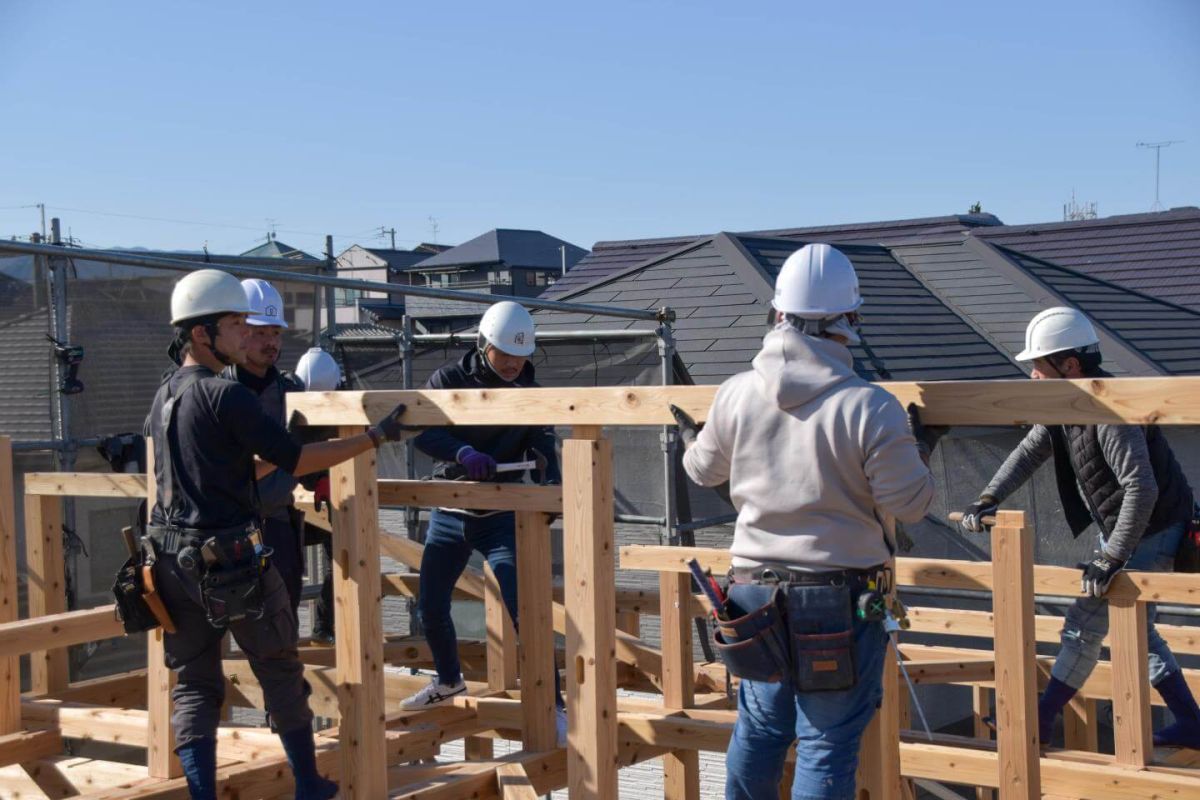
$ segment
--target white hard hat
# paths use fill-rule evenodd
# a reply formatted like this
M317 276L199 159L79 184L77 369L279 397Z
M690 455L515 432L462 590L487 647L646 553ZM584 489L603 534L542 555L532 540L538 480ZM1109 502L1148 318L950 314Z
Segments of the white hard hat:
M479 330L480 338L504 353L514 356L527 357L533 354L535 347L535 328L533 320L528 311L518 303L510 301L502 301L491 306L484 314L480 321Z
M243 280L241 284L251 309L250 315L247 319L247 324L259 326L276 326L284 328L289 327L284 318L284 306L282 297L272 284L265 280L252 278Z
M1020 361L1030 361L1060 352L1082 349L1099 344L1099 338L1093 325L1083 313L1073 308L1060 306L1047 309L1036 315L1027 327L1025 337L1025 349L1015 357Z
M171 296L171 324L177 324L183 321L216 314L241 313L250 313L251 309L241 285L234 276L220 270L205 269L188 274L176 283Z
M773 308L784 313L810 319L823 319L854 311L862 305L857 275L851 262L843 253L827 244L808 244L788 257L782 266L776 281Z
M320 348L315 347L309 349L300 359L296 366L295 375L304 385L307 391L331 391L337 388L341 380L341 374L338 365L332 355Z

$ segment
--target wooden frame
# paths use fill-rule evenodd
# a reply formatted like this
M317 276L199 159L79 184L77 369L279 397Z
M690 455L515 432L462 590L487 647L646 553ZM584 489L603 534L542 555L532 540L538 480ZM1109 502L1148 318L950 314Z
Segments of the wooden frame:
M691 619L702 611L683 572L683 560L694 555L718 574L729 564L727 551L690 548L621 548L621 568L659 571L659 590L630 592L615 588L611 446L596 425L669 425L669 402L704 418L715 386L292 395L288 403L310 423L336 425L348 436L404 400L413 424L525 422L574 426L565 444L563 487L376 480L373 453L333 470L335 585L339 637L334 651L305 648L314 707L334 716L339 726L319 734L318 767L341 780L345 797L522 797L568 786L574 798L616 797L618 768L650 758L665 760L665 797L698 797L697 751L725 749L733 723L720 665L692 664ZM900 584L991 590L996 601L992 613L914 608L914 628L929 633L992 636L995 650L901 644L913 682L971 685L973 713L984 714L993 688L1005 720L998 741L938 736L931 742L907 732L906 696L893 661L885 673L885 704L864 740L860 797L905 798L912 778L976 784L983 796L1130 797L1200 794L1200 770L1161 763L1149 748L1144 630L1147 601L1200 605L1200 577L1124 574L1112 585L1112 663L1103 662L1081 692L1067 741L1076 747L1095 742L1096 700L1113 698L1121 725L1114 757L1080 750L1038 752L1033 705L1045 657L1036 657L1035 642L1056 639L1055 620L1033 615L1032 593L1076 595L1078 571L1031 565L1031 533L1019 512L1008 512L993 531L994 564L901 558L895 568ZM66 646L121 634L107 607L17 620L7 565L13 564L11 452L0 438L0 698L0 782L15 768L61 796L75 792L95 774L94 798L173 798L187 796L170 757L169 674L153 657L148 671L73 685L46 666L38 698L20 702L11 666L25 652L65 653ZM384 590L412 594L413 575L379 576L380 552L419 568L421 546L379 531L379 504L467 507L516 511L522 636L519 644L484 574L467 571L455 591L491 602L492 645L463 642L464 655L480 664L479 678L455 705L417 714L395 712L396 701L425 680L396 671L396 665L429 663L421 641L385 642L380 611ZM918 402L929 423L1010 425L1030 422L1200 423L1200 378L884 385L902 401ZM222 726L220 781L238 798L273 797L289 791L290 776L272 736L260 730ZM137 497L153 494L144 476L41 473L25 476L33 529L49 532L61 496ZM62 737L94 739L147 749L148 768L74 763L53 755ZM566 635L565 674L571 724L565 753L553 747L554 632ZM561 590L550 582L547 513L563 513L567 574ZM228 696L237 704L261 707L261 692L245 661L228 661ZM403 767L432 755L448 740L472 738L474 762ZM637 614L659 613L665 637L661 651L638 639ZM37 583L54 588L52 543L44 539L34 552ZM492 758L487 736L522 738L524 751L502 759ZM616 699L617 685L657 687L662 703ZM1200 651L1200 638L1192 628L1163 629L1184 652ZM44 593L35 609L54 611L54 590Z

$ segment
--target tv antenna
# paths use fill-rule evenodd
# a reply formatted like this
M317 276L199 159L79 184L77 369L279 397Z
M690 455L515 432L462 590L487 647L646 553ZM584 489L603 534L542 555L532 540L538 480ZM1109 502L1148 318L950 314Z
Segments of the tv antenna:
M1155 201L1152 207L1151 211L1163 211L1163 207L1160 201L1160 170L1161 150L1164 148L1176 143L1182 143L1183 140L1169 140L1157 142L1138 142L1136 147L1146 149L1155 149Z
M438 244L438 237L439 225L438 221L434 216L430 215L428 218L432 234L433 244Z

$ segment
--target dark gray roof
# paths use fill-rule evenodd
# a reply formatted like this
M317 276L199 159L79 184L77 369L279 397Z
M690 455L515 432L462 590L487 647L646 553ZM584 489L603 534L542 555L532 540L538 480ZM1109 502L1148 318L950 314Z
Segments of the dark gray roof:
M1182 207L1163 212L1115 216L1092 220L982 228L972 231L975 236L1072 269L1200 311L1200 207Z
M983 226L1001 225L1001 221L992 214L966 214L879 222L792 228L750 232L743 235L812 241L874 243L892 241L909 236L965 231ZM700 235L649 239L597 242L589 255L541 295L546 298L556 298L637 265L705 238Z
M318 260L311 255L301 250L292 247L276 239L272 239L241 254L239 256L248 257L273 258L284 258L294 260Z
M556 237L534 230L495 229L462 244L428 258L418 264L419 269L499 263L512 267L520 267L550 269L562 269L562 256L559 247L566 246L566 263L569 270L587 254L586 250Z
M390 270L399 272L407 270L430 257L429 251L391 249L363 248L385 262Z
M761 345L774 279L783 260L803 242L776 237L718 234L678 248L644 265L629 269L604 282L569 294L558 299L652 309L667 305L678 313L674 331L678 352L692 379L705 383L717 382L746 369ZM1017 378L1024 374L1007 355L940 300L883 247L875 245L844 245L842 249L856 266L865 300L863 334L867 347L853 347L860 373L869 378L920 379ZM647 324L578 314L538 312L539 330L642 327Z

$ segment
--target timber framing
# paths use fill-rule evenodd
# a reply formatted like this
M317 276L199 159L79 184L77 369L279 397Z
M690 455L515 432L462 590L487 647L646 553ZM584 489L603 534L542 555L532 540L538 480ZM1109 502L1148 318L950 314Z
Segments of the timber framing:
M532 798L565 787L577 798L616 798L619 769L649 759L663 760L665 798L692 800L700 793L697 752L726 750L736 717L721 664L692 663L692 619L705 613L686 576L684 562L694 556L718 575L730 565L727 550L673 547L613 547L612 450L602 427L670 425L670 403L704 420L716 386L569 389L320 393L289 395L289 406L303 422L355 432L404 402L413 425L529 423L566 426L563 487L377 479L373 453L334 469L334 514L317 518L311 495L297 491L297 501L333 533L338 640L334 648L301 645L314 711L337 726L318 733L318 769L342 782L344 798ZM894 564L898 585L991 590L993 611L911 608L913 631L934 638L932 645L901 642L899 652L914 683L970 686L976 737L921 736L909 731L908 699L894 661L888 661L883 705L864 738L858 779L860 800L912 797L912 780L974 785L982 797L1124 798L1200 796L1200 770L1191 759L1150 749L1145 637L1146 603L1200 604L1200 576L1125 573L1112 584L1111 660L1099 663L1068 715L1067 751L1038 746L1033 708L1050 659L1036 654L1036 643L1056 641L1061 619L1033 614L1033 594L1076 596L1078 571L1031 564L1032 531L1020 511L1004 511L992 531L993 563L901 558ZM148 636L149 669L83 682L69 681L67 647L123 635L111 607L67 612L56 531L64 497L143 498L154 493L143 475L26 474L23 497L14 497L10 446L0 441L0 797L187 798L186 787L170 757L169 674L161 665L161 645ZM416 596L423 549L418 543L380 529L379 506L448 506L516 511L522 636L519 644L487 574L467 569L454 589L457 597L478 600L487 608L489 639L459 642L469 695L426 713L399 712L398 702L428 679L408 671L433 664L421 637L384 635L379 610L384 595ZM916 402L931 424L1114 423L1200 424L1200 377L1085 381L1014 381L882 384L903 403ZM289 796L291 777L276 737L265 729L222 724L219 741L221 796L244 800ZM247 661L232 656L224 664L227 704L262 709L262 691ZM15 503L26 507L31 615L17 619ZM568 574L559 586L549 578L549 515L563 515ZM570 723L566 748L555 746L551 700L554 669L563 669ZM64 756L64 742L95 742L132 752L131 763ZM1112 702L1119 724L1113 753L1097 753L1098 702ZM1200 632L1189 626L1160 626L1160 631L1179 653L1200 654ZM658 572L657 590L618 588L615 569ZM654 648L638 636L640 614L661 616L664 646ZM466 761L422 764L457 739L469 742ZM989 712L993 693L1003 722L996 742L978 720ZM25 654L33 657L32 691L21 696L17 663ZM492 738L518 739L522 748L504 758L492 755ZM618 697L619 686L655 691L656 701ZM380 575L381 553L410 571ZM961 646L963 636L991 639L991 649ZM1200 673L1188 670L1188 683L1200 689Z

